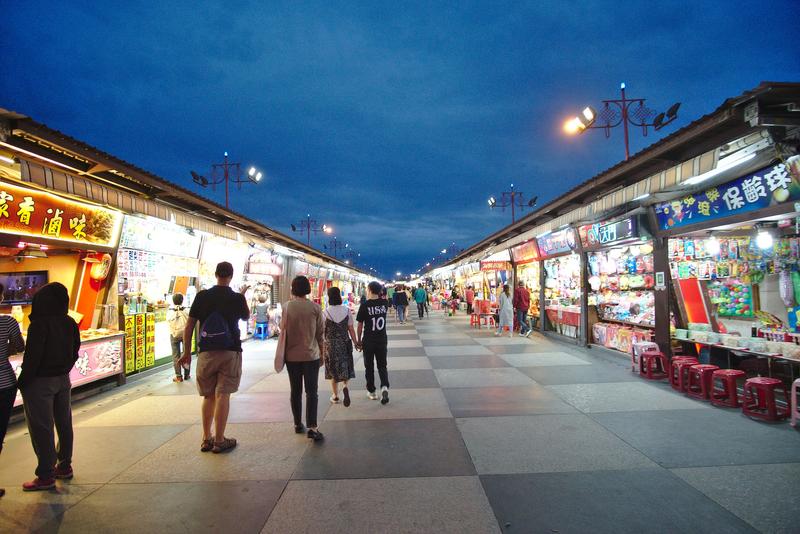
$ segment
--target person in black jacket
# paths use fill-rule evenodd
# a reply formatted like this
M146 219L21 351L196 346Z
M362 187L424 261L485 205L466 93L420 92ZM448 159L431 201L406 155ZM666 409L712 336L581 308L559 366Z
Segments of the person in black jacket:
M34 481L23 483L23 491L34 491L50 489L55 486L55 479L71 479L73 475L72 467L73 437L71 402L71 386L69 374L77 359L81 342L78 324L68 315L69 297L66 287L56 282L45 285L33 297L26 345L18 386L22 394L26 419L32 444L38 460ZM58 438L58 448L54 442L54 423Z
M393 297L393 303L396 309L397 314L397 318L400 324L405 324L406 316L406 310L409 303L407 294L405 293L404 286L400 285L395 288L395 291Z

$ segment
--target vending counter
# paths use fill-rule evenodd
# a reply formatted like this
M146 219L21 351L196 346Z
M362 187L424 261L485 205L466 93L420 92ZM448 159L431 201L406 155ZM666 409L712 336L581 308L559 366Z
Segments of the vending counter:
M121 332L103 329L81 331L81 345L78 359L70 374L70 378L73 389L80 386L94 382L98 380L123 374L124 339L125 333ZM16 354L8 357L17 377L20 374L23 354ZM22 404L22 395L18 392L13 406L18 406Z

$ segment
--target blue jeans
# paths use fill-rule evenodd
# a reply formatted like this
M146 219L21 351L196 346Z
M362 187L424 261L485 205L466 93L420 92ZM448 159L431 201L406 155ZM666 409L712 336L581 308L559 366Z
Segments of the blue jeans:
M532 329L528 321L527 316L527 312L524 310L516 310L517 317L517 321L519 325L520 330L520 334L525 334Z
M407 306L398 304L399 305L396 305L398 320L401 322L405 322L406 316L406 307Z

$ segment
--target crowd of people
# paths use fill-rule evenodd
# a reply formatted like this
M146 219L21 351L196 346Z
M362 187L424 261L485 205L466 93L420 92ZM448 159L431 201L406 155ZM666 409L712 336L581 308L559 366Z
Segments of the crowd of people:
M290 386L290 404L296 432L316 442L325 439L317 424L319 368L324 366L324 378L331 383L330 403L351 406L350 380L355 379L354 351L362 352L368 399L389 404L387 316L392 306L401 325L407 321L407 308L413 300L420 320L430 313L431 295L449 313L455 313L462 299L457 289L448 292L435 287L397 285L386 289L378 282L369 283L354 318L338 287L328 288L326 309L308 299L312 287L306 276L296 276L291 283L291 300L283 306L277 329L280 333L276 363L285 364ZM68 314L69 296L63 284L51 283L41 288L33 298L26 344L14 317L0 315L0 453L17 390L22 393L26 421L37 462L36 478L22 485L25 492L54 488L57 479L71 479L73 443L70 372L77 359L81 342L78 325ZM216 286L198 292L188 311L183 305L183 295L175 294L168 315L173 354L174 382L190 380L193 335L197 335L196 387L202 399L201 409L202 423L201 452L221 453L237 447L237 440L226 435L231 395L238 391L242 373L242 347L239 321L248 320L251 312L244 295L249 288L245 285L237 292L230 287L234 272L231 264L223 261L216 266ZM513 335L515 314L521 336L529 336L533 329L526 318L531 296L522 281L512 294L507 284L498 295L497 334ZM21 375L17 378L8 359L10 354L24 352ZM476 294L472 287L467 287L464 293L468 313L472 313ZM268 321L265 298L254 307L258 320ZM376 366L380 384L375 383Z

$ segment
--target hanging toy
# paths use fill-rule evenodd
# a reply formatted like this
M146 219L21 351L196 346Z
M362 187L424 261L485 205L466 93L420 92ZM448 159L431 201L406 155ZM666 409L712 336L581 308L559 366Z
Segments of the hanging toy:
M784 270L779 273L779 291L781 299L786 307L790 308L794 307L796 303L794 295L794 288L792 282L792 277L789 271Z

